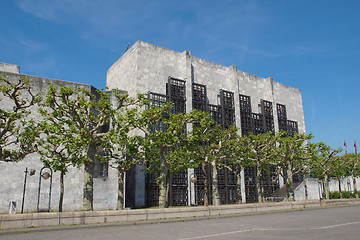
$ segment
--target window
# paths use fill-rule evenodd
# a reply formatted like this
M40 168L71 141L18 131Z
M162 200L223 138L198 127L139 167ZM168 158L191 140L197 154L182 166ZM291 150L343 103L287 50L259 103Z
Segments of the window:
M107 178L108 176L108 163L101 163L100 161L96 160L95 159L94 174L94 178Z

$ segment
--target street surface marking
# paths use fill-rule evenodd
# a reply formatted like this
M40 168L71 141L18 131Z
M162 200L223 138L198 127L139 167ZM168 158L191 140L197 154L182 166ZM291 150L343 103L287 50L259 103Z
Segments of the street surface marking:
M360 222L359 220L358 222L342 223L344 224L331 225L322 227L314 228L258 228L246 229L237 231L227 232L215 234L206 235L193 237L177 239L180 240L184 240L201 239L215 237L221 236L234 234L246 232L257 231L282 231L305 230L318 230L334 228L349 225L359 224Z

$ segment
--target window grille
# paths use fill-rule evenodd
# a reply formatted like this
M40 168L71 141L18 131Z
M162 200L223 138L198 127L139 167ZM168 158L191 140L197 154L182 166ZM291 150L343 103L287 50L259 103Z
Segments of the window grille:
M236 175L232 172L225 168L218 170L218 184L221 204L232 204L237 202L237 194L236 190L237 186L236 187L237 182Z
M148 92L148 98L150 102L151 105L153 106L160 107L164 105L168 100L168 96L161 94L150 92Z
M151 105L155 107L160 107L167 103L168 98L166 95L150 92L148 92L148 98L150 102ZM162 121L160 121L150 126L150 131L165 131L167 127Z
M173 106L172 113L176 114L179 113L185 113L186 109L185 100L186 102L185 81L183 80L168 77L168 83L166 83L166 95L150 92L148 94L148 98L152 106L160 107L168 102L172 102ZM170 206L182 206L187 205L187 194L188 196L187 187L187 172L180 173L172 174L170 176L169 203ZM159 187L157 181L159 174L158 172L148 172L146 178L146 202L148 207L158 206L159 196ZM153 131L161 131L165 130L167 126L161 122L160 122L155 125L151 127Z
M298 125L296 121L287 120L287 125L288 133L291 137L292 136L296 133L298 133Z
M223 127L227 128L228 127L231 125L235 124L235 119L234 100L234 93L228 91L222 90L220 90L220 102L222 109L222 114L223 120L222 118Z
M159 187L157 183L157 180L159 176L159 173L157 172L147 172L146 177L146 205L149 207L158 206L159 202Z
M201 165L200 167L194 169L195 174L197 179L195 183L195 201L197 205L204 205L204 195L205 189L204 180L204 176ZM205 169L206 173L207 173L208 187L208 198L209 204L212 204L212 193L211 174L211 168L207 166Z
M170 177L171 188L169 190L169 205L172 206L185 206L187 205L188 197L188 186L187 182L188 176L187 171L182 171L184 172L175 173L171 174Z
M274 126L273 113L272 102L267 101L265 100L261 100L261 105L262 113L264 120L264 132L269 132L269 131L274 133Z
M211 117L216 123L221 124L222 124L222 114L221 107L217 105L215 105L209 104L208 107L209 112Z
M263 126L264 128L263 118L262 114L252 113L253 130L253 134L259 134L264 133L264 129Z
M251 104L251 100L250 96L241 95L240 93L239 97L240 101L240 110L241 126L241 130L242 136L245 136L250 135L248 134L252 132L252 119Z
M181 113L186 113L186 103L185 105L186 100L185 81L183 80L178 79L169 77L168 79L167 88L167 96L169 96L169 100L174 104L173 108L173 112L174 114Z
M283 130L287 130L287 117L286 106L281 104L277 104L277 111L278 121L279 131Z
M207 111L207 99L206 86L204 85L193 83L192 86L192 108L201 111Z
M246 202L248 203L257 202L256 185L255 178L256 180L256 168L254 167L245 167L244 170L245 186Z

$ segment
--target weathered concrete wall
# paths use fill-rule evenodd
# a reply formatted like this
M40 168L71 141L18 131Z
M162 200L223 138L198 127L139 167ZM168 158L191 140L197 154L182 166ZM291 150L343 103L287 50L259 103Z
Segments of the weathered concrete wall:
M232 66L228 67L191 56L190 51L178 52L153 45L145 42L138 41L108 70L107 81L107 86L111 89L116 88L128 90L129 94L133 96L138 93L145 93L149 91L163 94L167 93L165 87L169 76L186 80L187 111L191 111L191 84L192 82L206 85L209 104L220 104L218 101L218 96L221 89L234 92L236 123L240 124L239 103L239 94L249 95L251 97L252 111L259 114L259 108L260 100L262 99L273 102L273 112L276 129L278 129L276 103L284 104L287 108L288 119L298 122L299 132L305 132L305 126L301 94L300 90L276 82L271 78L264 78L237 70L236 66Z
M0 162L0 213L9 212L9 203L14 200L17 205L17 212L21 211L25 171L26 168L36 170L36 175L27 177L26 194L25 198L24 211L27 212L36 211L37 207L40 171L43 165L40 161L40 156L36 153L28 155L24 160L16 163L8 162ZM117 197L117 170L110 168L108 176L105 182L102 178L94 178L94 208L100 210L115 209ZM68 172L65 177L65 190L63 208L64 211L77 210L82 210L82 204L84 173L83 167L79 168L70 167ZM45 94L47 88L49 83L59 86L61 84L68 87L93 89L91 85L69 82L45 78L5 72L0 72L0 74L9 76L13 80L21 76L28 78L33 86L34 93L40 93ZM57 210L60 192L59 185L60 173L54 172L53 179L51 205L51 210ZM46 201L48 190L42 186L42 192L40 200L40 208L47 207ZM31 114L29 117L39 120L41 119L37 106L31 107ZM2 100L0 104L10 109L14 106L10 100L1 96Z
M319 197L323 195L324 190L322 184L319 184L319 180L316 178L307 178L306 180L308 191L308 199L310 200L319 199ZM354 191L354 187L353 182L351 177L346 177L341 180L341 190L344 191L348 191L352 192ZM294 191L295 199L296 201L300 201L305 200L305 192L304 183L301 183ZM337 179L335 179L331 178L329 182L329 191L331 192L335 191L339 191L339 185ZM356 183L357 189L359 192L360 186L360 178L356 178Z
M20 66L6 63L0 63L0 72L18 73L20 73Z
M273 84L274 98L274 102L286 105L287 116L288 120L290 120L297 121L299 133L306 133L304 116L302 98L301 91L298 89L291 87L275 82ZM276 112L276 106L274 106L275 110Z

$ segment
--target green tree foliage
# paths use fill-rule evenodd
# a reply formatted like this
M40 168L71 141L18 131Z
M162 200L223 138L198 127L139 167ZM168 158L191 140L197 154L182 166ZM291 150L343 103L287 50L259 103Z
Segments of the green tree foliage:
M60 148L66 148L67 154L70 158L71 164L78 167L84 165L85 172L84 183L83 206L83 210L93 210L93 181L94 165L96 157L107 162L102 150L109 147L108 142L109 135L114 134L114 131L104 131L104 127L107 126L114 117L116 112L131 104L133 100L128 98L126 94L113 89L112 95L116 100L116 106L111 102L109 94L103 91L91 90L83 88L75 88L62 86L59 88L51 85L48 89L41 113L48 125L48 136L59 137L53 142L60 143ZM49 164L57 163L53 167L60 166L65 169L69 162L58 163L51 161ZM53 150L53 155L60 149L48 148L43 151Z
M290 136L287 131L281 131L276 134L277 144L278 142L276 165L278 165L279 169L278 173L283 177L286 186L287 198L288 201L295 201L294 196L293 175L303 172L306 168L307 160L306 141L312 138L311 134L308 135L295 133L294 136Z
M193 113L193 119L194 119L191 130L187 136L186 143L188 145L189 153L190 154L189 159L191 159L194 168L201 167L203 173L204 189L204 205L207 206L209 205L209 178L207 169L211 167L211 163L208 155L210 146L210 139L211 131L215 123L211 118L208 113L194 110Z
M172 108L171 104L167 104L161 107L152 106L149 104L145 110L141 112L137 127L145 133L146 137L143 142L142 148L143 148L145 154L144 159L148 167L147 171L159 173L158 182L160 190L159 201L159 207L163 208L168 206L169 179L170 173L181 171L187 169L189 166L189 159L187 158L186 149L182 143L185 141L186 135L186 125L192 121L191 114L169 114Z
M324 180L325 191L325 195L326 199L329 199L329 178L330 174L335 170L333 169L340 167L346 163L345 161L341 161L341 158L337 155L343 150L340 148L334 149L322 142L319 143L315 144L314 153L315 153L312 157L311 161L312 165L312 175L319 178Z
M109 130L104 137L104 141L102 145L102 150L103 154L96 157L102 162L109 162L111 167L117 169L118 173L118 188L117 209L123 209L124 203L124 177L126 173L134 164L143 165L143 161L141 161L143 152L140 149L144 140L143 136L136 134L135 126L139 123L139 113L144 105L148 103L147 99L145 99L143 95L138 95L137 99L130 98L127 94L117 91L113 91L113 103L118 106L112 117Z
M265 199L263 191L261 187L261 183L262 171L266 169L269 164L274 165L276 164L274 160L277 154L276 147L276 139L272 132L267 133L254 135L250 134L249 136L241 136L241 143L243 146L243 158L248 159L250 166L256 167L256 176L255 180L256 186L256 193L258 197L258 202L262 202L266 200Z
M49 112L43 111L40 107L40 111L45 119L39 125L42 130L42 137L37 141L39 146L39 153L41 156L41 160L46 167L51 167L55 172L58 171L60 172L60 195L58 208L59 212L62 212L63 201L64 195L64 177L68 171L68 167L71 165L75 166L79 166L79 163L82 162L82 154L83 150L80 145L79 146L75 140L76 138L76 134L68 129L66 124L64 125L57 121L57 119L52 116L47 114Z
M204 204L208 206L208 178L206 169L211 167L212 171L211 178L212 184L213 205L220 205L220 196L218 186L218 169L227 168L234 171L232 164L238 157L236 149L238 140L237 129L235 126L231 126L225 129L220 125L214 122L209 114L204 112L193 111L193 117L194 119L191 132L190 132L188 137L190 157L193 161L195 167L202 167L204 178Z
M346 155L348 154L341 156L340 156L337 161L334 162L334 167L332 171L330 173L331 177L337 178L339 190L339 194L340 198L343 198L341 184L342 179L347 176L348 176L348 171L350 162L348 157Z
M38 130L34 125L35 123L33 119L29 117L30 113L30 108L39 102L42 98L37 94L35 94L28 78L21 76L12 77L0 75L0 100L1 104L0 113L0 161L18 161L24 158L28 154L37 150L37 148L34 144L36 137L38 134Z
M346 171L346 176L351 176L352 178L354 189L354 193L356 198L359 198L359 195L357 189L357 185L356 178L359 177L360 177L360 154L348 153L343 156L347 168Z

